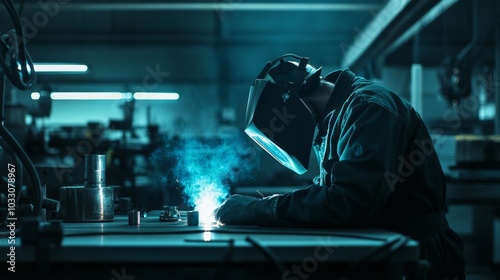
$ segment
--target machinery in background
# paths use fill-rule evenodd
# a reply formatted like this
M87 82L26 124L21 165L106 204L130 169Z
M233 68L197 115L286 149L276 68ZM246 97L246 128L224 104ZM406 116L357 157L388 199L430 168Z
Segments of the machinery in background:
M441 85L440 92L451 105L456 105L471 94L471 65L469 61L465 61L460 54L457 58L445 57L438 71L438 77Z
M9 172L7 177L1 176L2 191L9 193L0 193L0 224L4 225L9 218L22 218L30 216L38 217L42 214L42 209L57 210L59 202L46 199L43 192L43 187L35 167L33 163L22 146L4 125L5 91L5 82L8 81L15 87L21 90L27 90L32 88L36 83L36 75L33 62L26 48L25 42L24 29L18 14L12 2L13 1L3 1L3 5L8 12L14 24L14 29L5 32L0 28L0 134L2 150L1 160L7 161L8 170ZM24 195L22 191L26 174L31 184L25 184L30 187L31 193ZM22 209L26 207L26 213L18 212L16 214L16 209ZM20 123L25 120L21 119ZM27 199L24 201L20 198Z
M432 138L447 180L446 199L449 221L463 240L465 262L468 267L489 267L495 264L495 252L498 248L498 216L499 212L500 156L500 100L498 83L500 75L500 26L498 22L499 8L488 1L469 1L472 13L471 28L471 41L454 57L445 59L438 69L441 95L448 101L448 106L439 120L432 123ZM451 48L443 48L447 54Z
M433 122L431 126L434 133L432 137L443 166L445 174L452 180L500 181L500 135L495 134L494 124L495 110L494 98L496 83L493 78L493 67L485 65L478 65L470 60L477 57L477 52L467 47L468 52L476 53L467 59L447 60L440 70L441 94L447 99L449 106L443 113L443 118ZM461 56L466 57L463 53Z
M152 152L169 140L166 136L160 134L158 125L151 123L149 116L147 127L132 127L134 103L126 102L121 106L123 111L123 120L110 120L108 125L91 121L83 126L46 127L40 120L50 115L52 106L49 90L39 90L40 98L34 101L34 106L6 105L6 122L14 134L14 138L26 152L39 176L41 187L40 193L46 203L52 200L47 197L65 200L59 213L58 203L54 209L41 208L42 220L65 218L63 220L90 220L89 208L67 208L67 202L76 199L80 201L78 207L85 201L98 199L89 187L84 189L81 182L85 175L86 156L98 154L105 156L104 164L107 182L106 196L114 196L109 204L113 209L106 208L107 213L114 209L119 213L125 213L135 206L150 204L151 209L159 209L162 205L175 203L164 199L166 197L181 196L177 193L165 195L161 189L150 183L147 163ZM25 185L31 181L19 178L18 197L23 196L20 202L26 205L26 213L32 212L35 193ZM13 152L8 147L0 150L0 162L8 161L18 164L7 156ZM0 193L0 207L6 201ZM5 217L5 211L2 211L0 216ZM22 173L22 165L17 168ZM109 215L105 219L110 220Z
M448 135L435 134L431 135L445 174L449 179L455 181L478 182L496 182L500 181L500 136L496 135L486 135L466 134Z
M451 179L471 181L500 181L500 135L495 135L495 115L500 112L495 112L495 91L498 86L495 76L495 68L490 60L484 55L485 43L494 31L495 23L482 26L483 22L477 21L473 27L472 40L454 57L446 57L438 69L438 77L440 84L440 94L447 100L449 107L443 113L443 117L431 124L433 132L433 140L442 163L445 174ZM482 5L475 8L474 17L481 17L480 10L488 11L488 7Z
M46 128L43 121L44 118L50 117L52 110L52 100L50 96L50 90L44 89L38 91L40 95L37 100L33 100L34 104L33 106L27 108L27 112L28 120L30 120L27 124L26 138L25 147L26 152L30 155L34 155L45 152L46 146Z
M121 131L109 128L102 124L93 122L83 126L64 126L45 130L45 143L43 149L32 150L30 156L35 163L42 177L43 181L47 183L47 194L56 198L61 195L79 196L74 192L82 192L86 190L66 187L81 185L81 179L86 175L84 162L88 156L98 154L103 155L106 159L102 163L106 173L106 185L113 188L114 198L114 207L116 211L125 213L134 207L149 201L159 209L163 203L160 199L165 195L160 194L161 190L153 184L149 177L148 162L152 152L161 146L165 145L167 138L159 134L156 125L143 128L134 127L141 136L147 135L139 139L122 138ZM62 194L58 191L61 187L65 188Z

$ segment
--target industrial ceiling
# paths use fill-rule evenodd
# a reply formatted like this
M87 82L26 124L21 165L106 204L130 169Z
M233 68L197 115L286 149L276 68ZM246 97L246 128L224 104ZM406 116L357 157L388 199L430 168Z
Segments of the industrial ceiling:
M376 62L398 65L410 65L417 56L420 63L435 65L447 54L455 55L473 39L475 24L473 1L444 0L424 1L393 1L375 0L335 1L318 0L305 2L295 1L275 1L271 3L262 0L249 2L241 0L185 1L180 2L160 1L141 2L137 1L28 0L15 3L21 15L28 44L28 50L35 62L56 62L83 63L89 65L89 71L84 75L38 75L38 87L58 88L58 84L71 84L75 87L102 84L111 85L112 90L133 91L134 87L144 85L144 78L151 72L157 72L162 80L168 76L169 83L208 84L248 84L261 68L264 62L284 53L292 52L311 57L312 64L334 68L339 67L365 68ZM0 9L1 13L0 26L4 31L12 28L12 23L4 9ZM419 21L438 5L442 6L428 22ZM418 47L421 52L415 52L415 34L419 35ZM488 40L484 45L491 46L494 40ZM412 26L414 32L408 32Z

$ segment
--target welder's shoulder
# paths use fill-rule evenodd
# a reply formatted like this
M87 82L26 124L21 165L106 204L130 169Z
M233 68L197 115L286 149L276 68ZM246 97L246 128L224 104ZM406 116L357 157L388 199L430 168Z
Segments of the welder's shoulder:
M393 91L384 84L365 80L358 83L359 84L355 87L355 91L351 97L353 103L362 103L367 105L376 104L389 112L402 123L407 123L410 119L412 107L410 103L403 97Z

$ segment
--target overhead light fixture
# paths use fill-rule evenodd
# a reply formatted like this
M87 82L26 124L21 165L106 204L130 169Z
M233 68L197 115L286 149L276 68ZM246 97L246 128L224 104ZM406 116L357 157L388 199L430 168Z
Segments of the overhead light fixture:
M179 99L179 93L163 92L137 92L133 93L127 92L51 92L50 95L51 99L56 100L125 100L132 99L132 96L136 100L175 100ZM31 100L38 100L41 96L40 92L31 92Z
M31 95L31 99L34 100L39 100L40 96L40 93L38 92L32 92Z
M50 95L52 100L120 100L124 98L124 94L120 92L52 92Z
M67 74L74 73L86 73L88 70L88 66L84 64L80 64L58 63L34 63L35 72L42 73L62 73L60 74L67 73Z
M137 100L175 100L179 99L179 94L177 93L163 92L136 92L133 94L133 98Z

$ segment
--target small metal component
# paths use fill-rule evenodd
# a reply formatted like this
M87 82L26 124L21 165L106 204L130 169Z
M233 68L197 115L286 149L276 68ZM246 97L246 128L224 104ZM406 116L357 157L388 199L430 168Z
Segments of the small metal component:
M162 210L159 217L160 219L160 221L170 222L174 222L181 221L181 216L177 206L162 206Z
M136 226L140 225L141 216L140 215L140 211L132 210L131 209L128 213L128 224L131 226Z
M197 226L199 223L199 212L197 211L188 211L187 214L187 225L190 226Z
M265 196L258 190L255 191L264 198Z

